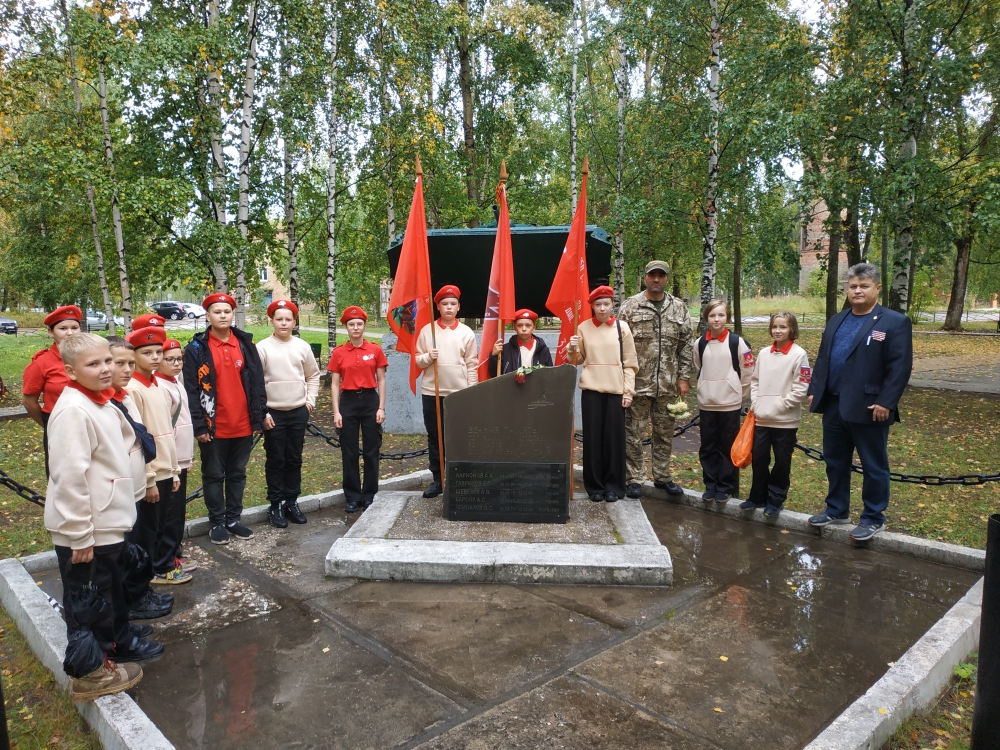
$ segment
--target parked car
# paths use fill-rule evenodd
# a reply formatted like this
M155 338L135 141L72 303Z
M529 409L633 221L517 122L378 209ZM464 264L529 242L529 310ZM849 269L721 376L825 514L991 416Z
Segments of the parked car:
M188 318L194 319L206 316L206 310L200 305L194 303L182 302L181 305L185 308Z
M86 310L86 330L89 331L108 330L109 328L107 317L104 312L90 310Z
M187 311L181 302L170 301L152 303L150 306L158 315L170 320L179 320L188 316Z
M16 335L18 332L18 324L16 320L4 317L0 317L0 333L7 334L12 334Z

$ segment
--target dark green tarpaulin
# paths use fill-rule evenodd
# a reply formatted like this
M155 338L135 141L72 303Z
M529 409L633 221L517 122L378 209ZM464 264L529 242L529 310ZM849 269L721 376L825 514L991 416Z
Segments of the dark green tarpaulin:
M458 286L462 293L460 317L483 318L496 234L496 226L489 227L435 230L428 230L428 242L433 290L450 283ZM541 316L552 316L544 305L569 233L569 226L538 226L512 225L511 230L517 308L529 308ZM612 246L607 232L599 226L587 225L587 260L590 289L610 282ZM402 245L402 233L388 248L390 275L395 276Z

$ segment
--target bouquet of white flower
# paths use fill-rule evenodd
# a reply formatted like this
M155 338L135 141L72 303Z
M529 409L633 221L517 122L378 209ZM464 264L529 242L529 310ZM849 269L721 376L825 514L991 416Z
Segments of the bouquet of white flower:
M689 419L691 416L690 412L686 403L681 397L676 402L669 404L667 408L668 412L673 419L680 421Z

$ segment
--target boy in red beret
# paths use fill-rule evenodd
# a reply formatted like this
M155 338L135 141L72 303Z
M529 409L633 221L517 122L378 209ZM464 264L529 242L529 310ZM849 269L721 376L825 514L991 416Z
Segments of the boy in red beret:
M52 347L37 351L23 373L22 392L22 403L29 416L43 428L43 442L46 473L49 469L49 454L47 432L47 423L60 394L70 382L60 356L59 345L67 336L81 332L82 312L78 306L70 305L58 308L44 318L44 323L53 341ZM38 403L41 395L42 403Z
M157 325L132 331L125 339L135 351L135 370L131 380L125 388L135 403L143 424L153 437L156 444L156 457L146 465L146 491L143 501L138 503L136 527L130 539L147 551L152 559L153 584L177 584L189 582L192 576L176 565L172 557L168 560L161 559L157 555L164 528L164 518L172 496L180 487L180 472L173 433L169 397L157 380L156 372L159 367L166 335L165 329Z
M333 350L327 369L332 373L331 389L335 426L340 430L345 500L347 513L370 507L378 490L379 463L382 433L379 427L384 422L386 389L385 373L388 362L381 347L363 339L368 315L359 306L348 306L339 320L347 326L349 341ZM359 429L363 445L364 481L362 486L359 468Z
M194 435L199 444L205 501L211 522L210 539L214 544L227 544L231 536L240 539L252 539L252 531L240 523L246 480L246 469L253 443L253 435L261 433L267 408L263 368L252 335L232 326L236 302L227 293L213 293L203 299L209 329L195 335L186 348L183 369L183 378L191 412Z
M421 390L424 421L428 437L429 460L433 481L423 494L427 499L441 494L443 488L440 465L443 458L439 453L437 422L435 398L435 377L437 377L437 389L441 397L478 383L478 349L474 332L468 327L457 320L460 304L460 289L454 285L445 285L435 295L434 300L440 315L439 319L423 327L417 338L415 356L417 364L423 371ZM437 327L432 337L431 325ZM433 364L437 361L436 374Z
M501 374L513 373L521 367L552 366L552 359L550 351L544 341L534 333L538 315L527 308L516 311L513 321L515 332L506 343L498 339L494 344L488 367L489 377L495 377L497 373L497 357L501 357Z
M264 419L265 470L270 523L277 528L287 528L288 522L303 524L308 521L296 503L301 490L302 455L306 426L316 402L319 385L319 369L310 346L299 338L292 335L298 315L298 307L290 300L275 300L266 308L273 330L273 334L257 344L265 385L267 413Z

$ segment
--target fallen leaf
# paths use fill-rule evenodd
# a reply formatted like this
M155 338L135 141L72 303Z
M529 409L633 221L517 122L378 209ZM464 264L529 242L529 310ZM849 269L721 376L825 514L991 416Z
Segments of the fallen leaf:
M320 621L319 618L313 619L312 623L318 623Z
M330 648L328 647L324 647L322 650L323 653L326 653L330 651Z
M719 707L715 707L713 710L716 712L721 713L725 712Z
M792 586L790 587L792 591L797 591L797 587L796 586Z
M784 534L788 534L790 533L788 530L782 529L780 533Z
M657 665L661 665L665 663L662 661L659 660L655 661L656 666Z
M887 715L888 711L884 708L880 708L879 707L878 712L883 715Z
M419 510L414 510L414 514L419 514Z
M367 538L363 538L362 537L361 542L366 543L368 542L368 540Z
M766 551L772 551L772 548L766 548Z
M728 661L728 657L723 655L724 656L720 656L719 659L724 662L726 662Z
M887 663L890 668L895 666L895 662L889 662Z

